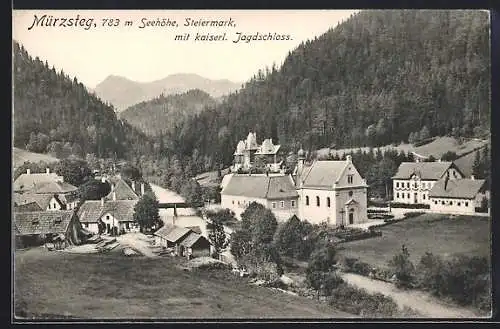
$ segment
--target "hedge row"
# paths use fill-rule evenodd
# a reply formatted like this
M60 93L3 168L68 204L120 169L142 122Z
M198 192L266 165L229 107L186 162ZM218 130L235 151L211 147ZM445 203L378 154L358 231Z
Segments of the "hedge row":
M430 209L430 205L426 204L410 204L404 203L394 202L390 204L392 208L397 208L416 209Z

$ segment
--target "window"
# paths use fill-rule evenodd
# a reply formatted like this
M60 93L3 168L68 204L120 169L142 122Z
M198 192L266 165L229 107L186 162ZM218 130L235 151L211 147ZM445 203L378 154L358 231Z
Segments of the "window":
M272 202L272 207L273 209L276 208L276 202Z
M106 219L109 220L110 218L110 216L108 215L106 215Z
M407 193L407 198L410 199L410 193Z
M295 206L295 202L293 199L291 202L291 207L294 208Z
M331 202L330 197L327 197L326 201L327 199L327 207L330 207L331 206Z
M353 182L353 175L351 174L352 175L347 175L347 180L348 184L352 184Z
M424 194L422 196L424 201L425 199L426 201L426 195Z
M284 201L280 201L280 207L283 208L284 208Z
M445 202L443 201L441 201L442 205L445 205Z
M316 203L319 208L320 206L320 200L319 196L316 196Z
M306 206L310 205L309 204L309 196L306 196Z
M348 195L350 196L348 197L352 197L353 195L353 191L349 191Z
M126 229L129 230L130 229L129 222L126 222Z
M453 201L449 201L449 205L452 206L453 205Z
M410 188L410 182L407 182L406 186L407 184L407 188Z
M396 193L396 198L399 198L399 193Z
M438 203L438 201L436 200L434 202L436 206Z
M51 209L51 204L49 202L48 209Z
M399 182L396 182L396 188L399 188Z
M461 202L457 202L457 206L461 206Z
M468 202L465 202L465 206L468 207Z
M89 224L88 223L84 223L85 227L88 228Z

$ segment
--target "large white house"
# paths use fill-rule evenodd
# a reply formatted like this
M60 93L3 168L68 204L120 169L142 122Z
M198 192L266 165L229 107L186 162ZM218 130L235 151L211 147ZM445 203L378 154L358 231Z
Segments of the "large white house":
M438 180L442 179L447 176L452 180L462 179L464 176L453 162L441 162L404 162L400 165L396 174L392 177L393 181L393 201L396 202L410 204L430 204L429 193Z
M363 223L367 221L367 188L366 181L362 178L352 162L352 158L348 155L345 161L315 161L309 165L305 165L305 152L301 149L298 153L298 163L292 175L278 174L274 175L258 174L230 174L225 176L222 181L221 202L222 207L230 209L239 217L249 204L254 201L259 203L272 210L278 220L286 220L295 215L312 223L325 223L335 226Z
M294 173L297 188L299 195L299 218L304 219L312 223L318 223L325 222L330 225L339 226L357 224L367 222L367 185L365 180L361 176L352 162L352 158L349 154L344 161L315 161L309 166L304 164L304 153L301 149L298 154L298 165Z

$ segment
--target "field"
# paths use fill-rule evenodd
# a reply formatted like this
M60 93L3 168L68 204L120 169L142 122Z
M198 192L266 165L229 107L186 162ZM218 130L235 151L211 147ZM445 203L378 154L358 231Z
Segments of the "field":
M417 265L421 256L428 251L446 258L455 254L475 255L488 257L490 253L490 218L484 217L460 216L454 218L444 215L428 214L412 218L379 228L382 232L382 236L368 239L355 241L342 244L343 249L338 252L342 255L358 258L362 261L380 267L386 267L389 260L401 249L401 245L405 244L409 250L412 262Z
M14 147L13 150L13 167L16 168L24 164L25 161L39 163L37 162L43 161L48 163L60 161L56 158L46 154L35 153L25 150Z
M135 319L154 318L158 319L229 318L336 318L353 316L312 300L270 290L266 288L249 285L245 280L223 272L186 272L176 266L185 260L177 258L165 258L157 259L141 257L128 258L117 254L94 254L90 255L50 252L40 248L15 252L15 304L18 312L23 309L27 317L105 319L130 318Z

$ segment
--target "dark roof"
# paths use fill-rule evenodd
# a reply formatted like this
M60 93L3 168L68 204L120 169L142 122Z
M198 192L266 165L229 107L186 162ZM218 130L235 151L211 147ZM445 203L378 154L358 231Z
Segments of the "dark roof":
M20 235L49 234L53 234L66 233L74 211L39 211L35 212L14 212L14 224Z
M303 182L302 187L307 188L332 188L335 183L338 182L343 171L346 167L348 163L347 161L325 161L315 161L310 167L304 168L304 172L302 176L302 180Z
M78 188L66 182L62 182L50 181L36 186L33 191L35 193L42 194L46 194L50 193L55 194L60 194L73 192L77 190Z
M111 192L104 198L107 200L112 200L113 198L113 191L116 195L116 200L137 200L140 198L127 183L122 179L118 179L116 182L111 184L115 184L114 189L112 188Z
M198 226L187 226L189 227L185 227L187 228L198 234L202 234L201 228Z
M171 231L175 229L175 226L168 224L158 229L155 233L154 231L154 235L161 237L166 238Z
M40 211L44 210L35 202L29 202L31 203L27 203L19 205L15 205L14 211L17 212L39 211Z
M42 185L46 183L53 182L61 180L62 182L63 178L54 173L32 173L28 174L21 174L13 183L13 191L28 191L33 189L37 186Z
M42 210L46 210L47 209L49 204L53 197L62 207L62 204L60 200L52 194L35 194L30 192L28 193L14 193L14 201L18 206L21 205L32 203L36 203Z
M296 190L292 179L290 175L284 176L246 175L233 175L226 184L221 193L225 195L253 197L258 198L273 199L294 198L299 196Z
M190 229L181 227L176 227L168 233L165 237L165 239L171 242L178 242L191 232L192 232Z
M429 193L429 197L455 198L468 199L474 199L480 191L484 185L485 180L481 179L449 179L445 190L445 178L435 183L433 187Z
M134 207L138 200L127 200L105 201L103 207L100 200L86 200L80 207L78 211L78 217L81 222L95 223L104 215L107 213L110 213L121 222L129 222L133 221Z
M410 179L413 174L419 175L421 180L439 180L450 167L455 165L451 162L402 162L399 167L397 173L391 178L396 179Z
M192 246L200 240L204 240L208 242L208 241L206 238L199 234L191 231L180 243L182 245L188 248L192 247Z

